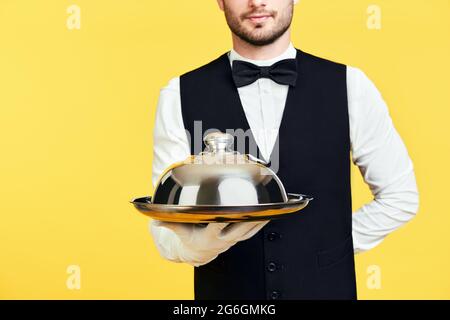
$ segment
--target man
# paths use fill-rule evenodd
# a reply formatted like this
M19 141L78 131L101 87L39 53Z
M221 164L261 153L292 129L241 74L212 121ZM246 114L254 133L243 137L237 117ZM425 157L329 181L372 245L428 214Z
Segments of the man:
M233 49L207 64L173 79L160 92L154 134L153 185L166 167L194 153L194 131L195 121L202 121L202 133L211 128L252 130L249 144L257 143L258 153L253 155L264 159L270 163L277 151L278 174L287 191L309 194L315 198L300 214L267 222L211 223L205 228L190 224L151 221L150 230L159 251L163 257L171 261L188 263L194 266L195 299L357 299L353 254L374 248L390 233L414 217L418 210L418 193L411 159L390 118L387 107L377 89L361 70L309 54L292 46L290 38L290 27L296 0L217 0L232 33ZM352 160L358 167L375 198L365 205L352 215L350 179L350 151Z

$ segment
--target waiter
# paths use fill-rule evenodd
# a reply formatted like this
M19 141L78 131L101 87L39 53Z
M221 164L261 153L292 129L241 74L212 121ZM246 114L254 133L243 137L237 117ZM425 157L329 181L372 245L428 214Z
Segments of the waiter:
M206 228L191 224L150 221L150 230L160 254L168 260L187 263L194 266L195 299L357 299L354 254L377 246L390 233L414 217L418 210L418 193L412 162L401 138L393 126L386 104L374 84L360 69L318 57L294 47L290 38L290 27L296 0L217 0L231 31L233 48L205 65L172 79L160 92L154 131L153 186L166 167L202 150L194 150L196 124L201 123L201 134L212 127L221 130L251 130L244 152L251 153L249 146L254 142L258 147L255 156L271 163L276 155L277 173L287 190L313 195L314 199L301 213L268 222L210 223ZM352 214L351 191L351 161L358 166L375 199Z

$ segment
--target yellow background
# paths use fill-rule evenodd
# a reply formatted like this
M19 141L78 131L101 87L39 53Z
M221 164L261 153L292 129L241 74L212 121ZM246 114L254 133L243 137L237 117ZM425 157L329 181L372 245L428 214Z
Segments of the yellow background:
M5 299L133 299L193 299L193 267L164 261L158 254L147 229L148 218L138 213L128 201L132 198L151 194L152 133L159 90L171 78L211 60L231 47L230 34L222 13L214 0L185 1L94 0L0 0L0 195L0 298ZM420 211L415 219L391 235L378 247L356 257L359 299L450 299L450 243L448 195L450 152L449 56L450 4L449 0L377 1L349 0L345 1L303 0L296 6L292 30L293 44L310 53L361 68L376 84L386 101L395 125L407 146L415 167L420 194ZM357 168L352 168L354 210L371 200L371 195ZM366 28L367 6L377 4L382 10L381 31ZM81 10L81 30L69 30L66 26L68 5L77 4ZM69 290L66 286L68 265L79 265L81 269L81 290ZM381 267L381 288L370 290L366 284L370 264Z

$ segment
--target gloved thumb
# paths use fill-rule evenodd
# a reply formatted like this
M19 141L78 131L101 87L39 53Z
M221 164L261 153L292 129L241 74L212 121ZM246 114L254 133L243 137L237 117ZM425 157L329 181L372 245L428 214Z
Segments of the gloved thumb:
M215 222L213 223L209 223L206 228L205 231L209 236L211 236L215 237L223 232L221 231L223 230L231 223L223 223Z

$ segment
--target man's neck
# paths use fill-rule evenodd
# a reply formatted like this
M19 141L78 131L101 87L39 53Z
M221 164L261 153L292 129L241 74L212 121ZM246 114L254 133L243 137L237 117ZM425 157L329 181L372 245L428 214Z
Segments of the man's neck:
M268 60L278 56L285 52L289 46L291 42L289 29L285 34L272 43L264 46L255 46L243 40L234 34L232 34L233 49L240 55L243 57L254 60Z

